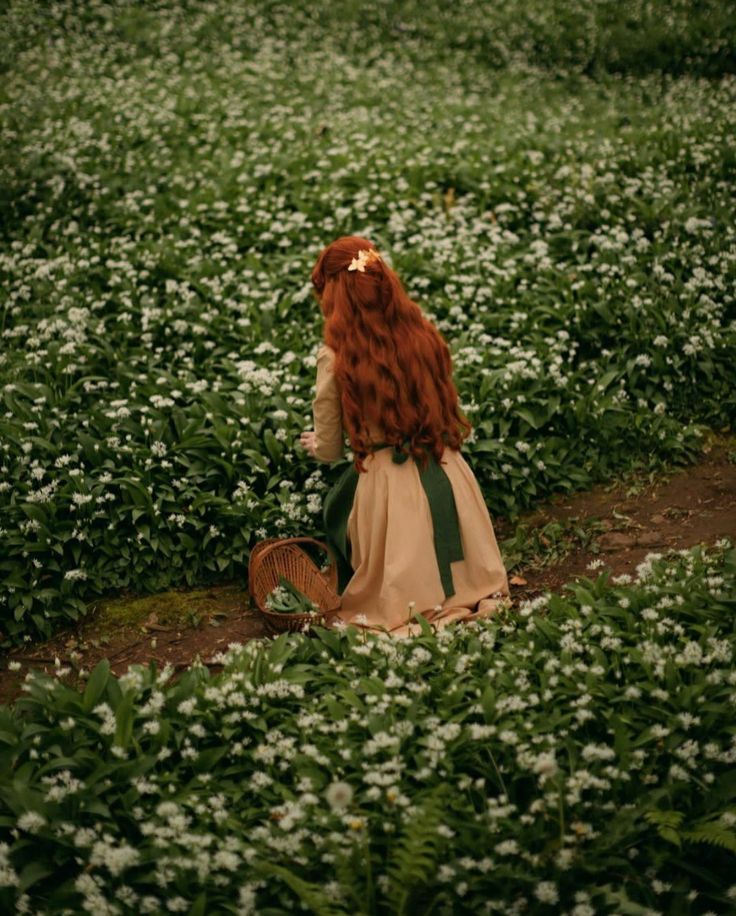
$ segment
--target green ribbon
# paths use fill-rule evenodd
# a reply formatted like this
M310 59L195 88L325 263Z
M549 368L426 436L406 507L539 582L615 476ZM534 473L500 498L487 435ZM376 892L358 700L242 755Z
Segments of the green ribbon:
M456 593L450 563L464 559L456 504L450 480L434 455L430 453L430 460L422 471L417 464L418 473L429 503L433 526L435 552L445 597L450 597ZM347 530L348 518L352 508L359 475L352 462L341 475L325 497L323 505L323 518L327 543L335 557L338 575L338 593L342 594L354 572L350 562L350 548ZM411 454L395 445L392 462L399 464L405 462ZM384 443L372 446L372 451L393 447ZM408 446L410 440L405 440L404 446Z

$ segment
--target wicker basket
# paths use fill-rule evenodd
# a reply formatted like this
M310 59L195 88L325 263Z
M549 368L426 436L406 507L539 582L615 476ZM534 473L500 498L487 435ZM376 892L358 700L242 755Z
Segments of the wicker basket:
M304 550L299 547L298 543L310 543L321 548L330 556L329 547L324 543L309 537L293 537L284 539L272 538L258 542L251 551L248 573L248 592L263 616L270 633L304 630L306 624L326 625L327 620L340 608L341 600L337 592L337 568L335 562L331 562L326 572L322 572ZM269 610L265 605L266 598L279 584L280 574L286 578L322 610L320 614L289 614Z

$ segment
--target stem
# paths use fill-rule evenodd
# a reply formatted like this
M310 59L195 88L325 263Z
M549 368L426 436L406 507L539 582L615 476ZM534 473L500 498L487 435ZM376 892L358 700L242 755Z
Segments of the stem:
M365 861L366 883L366 891L367 913L375 913L375 900L373 880L370 852L370 844L368 834L366 829L366 835L364 839L365 843Z
M560 829L560 833L561 845L563 844L564 840L565 823L562 796L561 786L558 785L558 805L559 813Z
M486 747L497 775L500 782L501 788L504 794L510 799L506 787L500 772L496 764L495 759L490 748Z
M434 897L427 910L425 911L424 916L429 916L435 908L439 900L440 900L441 892Z

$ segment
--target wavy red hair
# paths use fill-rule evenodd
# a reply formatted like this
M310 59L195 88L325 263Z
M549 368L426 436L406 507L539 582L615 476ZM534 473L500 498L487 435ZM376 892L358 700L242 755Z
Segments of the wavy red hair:
M347 269L361 249L376 249L370 241L358 236L344 236L322 249L310 277L324 317L324 342L335 351L334 373L341 392L343 417L358 471L366 471L363 460L370 452L369 422L385 432L384 442L407 452L402 446L409 439L409 452L423 469L430 460L424 446L440 461L445 446L458 450L472 430L472 424L460 410L457 390L453 381L450 349L441 334L406 292L397 274L382 260L371 260L362 271Z

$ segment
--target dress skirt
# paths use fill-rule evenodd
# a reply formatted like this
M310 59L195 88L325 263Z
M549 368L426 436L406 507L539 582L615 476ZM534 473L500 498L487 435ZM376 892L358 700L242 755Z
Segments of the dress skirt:
M387 632L401 638L422 632L412 615L420 612L438 630L453 621L479 619L494 614L509 597L508 580L490 517L476 477L460 452L446 446L439 467L434 461L429 473L420 471L411 455L398 464L393 448L381 448L366 457L364 474L349 467L325 499L325 524L329 544L342 554L338 568L342 606L332 625L351 624L369 630Z

